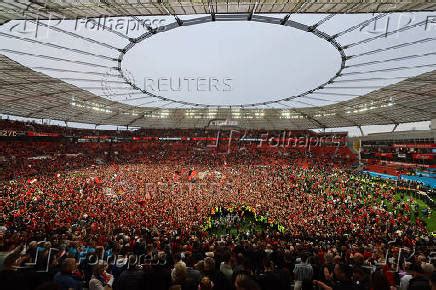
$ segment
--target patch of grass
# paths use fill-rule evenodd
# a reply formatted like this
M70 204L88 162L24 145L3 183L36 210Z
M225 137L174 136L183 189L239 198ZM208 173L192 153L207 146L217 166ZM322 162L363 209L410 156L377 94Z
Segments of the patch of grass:
M431 208L422 200L418 198L414 197L413 196L414 201L419 207L419 217L425 221L429 232L433 232L436 231L436 217L435 208ZM411 196L409 194L405 193L402 195L404 195L404 199L400 199L402 194L397 193L395 196L395 199L404 201L408 202L411 207L412 205L410 201ZM423 209L428 207L431 212L431 213L428 217L424 217L422 213L422 209ZM411 218L413 222L415 219L415 213L413 209L411 213Z
M425 219L427 224L427 228L429 231L430 232L435 232L436 230L436 217L434 213L431 214L429 218Z

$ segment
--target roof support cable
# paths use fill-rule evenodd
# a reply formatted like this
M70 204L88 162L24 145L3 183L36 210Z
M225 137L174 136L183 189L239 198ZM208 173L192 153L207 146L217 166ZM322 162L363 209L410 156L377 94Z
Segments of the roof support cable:
M320 98L315 97L305 96L305 98L318 101L329 102L335 103L337 102L328 99Z
M419 65L413 66L408 66L391 68L375 70L365 71L350 72L346 73L342 73L342 76L349 75L363 74L381 72L395 71L404 70L421 68L432 67L436 66L436 63L432 63L434 64Z
M98 72L86 71L81 71L66 69L55 68L45 67L37 66L39 67L29 67L33 70L41 70L54 71L64 73L75 73L79 74L92 75L108 77L112 77L122 79L122 77L118 74L111 74Z
M62 50L67 50L71 52L89 56L91 56L104 59L111 61L117 61L117 58L112 57L104 55L96 54L86 51L72 48L55 44L46 42L39 41L35 39L27 38L9 34L2 32L0 32L0 36L16 39L23 41L37 44Z
M314 92L311 94L318 95L329 95L338 96L353 97L351 98L355 97L357 97L360 95L353 95L341 93L331 92Z
M148 99L152 99L154 97L148 96L143 96L139 97L124 99L123 101L124 103L140 100ZM140 93L129 93L129 95L137 95Z
M359 41L342 46L344 50L345 49L348 49L359 45L368 43L383 37L386 38L394 34L402 32L421 26L425 25L428 23L428 19L423 21L419 22L412 25L405 26L401 28L372 37L367 38Z
M101 42L91 38L85 37L81 35L68 31L59 28L55 26L49 25L45 23L38 20L39 21L32 20L30 19L26 21L28 21L33 23L37 25L43 26L51 30L67 35L72 37L81 39L91 43L96 44L103 47L115 50L120 51L120 48Z
M210 13L211 17L212 21L216 21L216 17L213 5L211 5L211 1L209 0L208 1L209 15Z
M255 13L257 8L258 2L256 2L254 6L253 7L253 8L249 13L248 19L246 20L251 21L253 17L253 16Z
M134 95L138 95L143 94L143 92L133 91L132 92L116 93L106 94L107 97L119 96ZM93 88L89 88L87 89L91 89Z
M294 7L294 11L293 13L289 13L281 20L280 24L282 25L286 25L287 21L289 20L291 15L297 13L299 13L301 8L307 3L307 2L303 0L296 4L296 7Z
M158 100L154 100L144 103L138 104L137 107L143 107L145 105L158 102Z
M125 84L125 82L123 81L106 80L102 79L92 79L80 78L76 78L66 77L64 78L60 77L62 78L57 78L57 79L65 81L82 82L93 82L102 83L102 82L114 84Z
M368 55L375 54L392 50L394 50L406 47L429 42L434 41L436 40L436 37L432 37L430 38L426 38L419 40L411 42L407 42L392 46L386 48L382 48L368 51L353 55L348 56L349 59L354 59L359 57Z
M394 58L383 60L378 60L360 63L348 65L347 65L343 68L357 67L366 66L370 65L383 63L390 62L404 61L405 60L420 58L430 56L436 55L436 52L428 52L430 53L418 54L417 54L405 56Z
M167 12L168 15L174 17L176 21L179 26L183 26L183 22L176 14L172 14L164 4L163 2L159 2L159 3L163 9Z
M0 101L0 103L4 103L15 102L23 100L29 100L27 99L42 97L49 96L66 93L71 93L80 91L81 90L76 88L74 89L68 90L56 92L39 95L29 95L22 97L21 97L14 99Z
M326 87L322 88L322 90L327 89L377 89L382 87L384 86L329 86L331 87Z
M4 88L17 86L28 85L34 84L35 80L30 80L26 82L25 82L12 83L0 84L0 88ZM51 80L35 81L39 84L52 83L60 83L61 81L57 79L52 79Z
M321 20L315 24L311 26L310 25L309 31L314 31L312 30L316 29L323 24L335 16L337 14L330 14L328 15Z
M81 89L88 90L105 90L109 89L118 90L131 90L131 87L108 87L106 88L101 86L99 87L80 87Z
M332 36L332 40L333 39L340 37L357 29L361 27L364 27L375 21L376 21L388 15L390 13L381 13L383 14L379 14L372 18L362 22L347 29Z
M372 81L388 80L407 79L411 77L409 76L400 76L398 77L380 77L362 78L350 79L338 80L334 82L336 83L353 82Z
M26 56L34 57L42 59L56 61L61 62L59 61L65 62L88 66L93 67L98 67L107 69L114 68L112 67L95 63L81 61L77 61L73 60L50 56L46 55L36 54L29 53L16 50L4 49L0 49L1 52L7 53L11 53Z

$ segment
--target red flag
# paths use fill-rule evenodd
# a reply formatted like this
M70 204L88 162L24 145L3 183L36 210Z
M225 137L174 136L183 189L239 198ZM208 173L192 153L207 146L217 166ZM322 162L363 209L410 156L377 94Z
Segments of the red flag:
M192 170L188 178L189 182L190 181L194 180L197 176L198 175L198 171L194 170Z

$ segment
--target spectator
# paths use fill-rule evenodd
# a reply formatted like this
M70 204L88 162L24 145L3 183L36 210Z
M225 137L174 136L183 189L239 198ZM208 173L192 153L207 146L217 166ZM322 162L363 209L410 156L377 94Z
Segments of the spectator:
M333 286L329 286L322 282L317 280L314 280L314 285L318 286L324 290L349 290L354 288L354 286L351 279L352 275L352 271L350 267L344 263L335 264L334 273L336 280Z
M372 274L371 285L371 289L374 290L390 290L389 282L388 281L382 270L383 269L378 269Z
M333 264L328 263L323 266L323 278L321 281L328 286L332 287L333 286L334 276L334 271L335 265Z
M430 285L431 283L431 290L436 290L436 272L433 272L431 278Z
M307 262L308 258L307 254L303 254L302 253L301 258L297 259L297 263L295 266L294 271L293 269L295 283L294 290L301 290L302 288L303 282L308 281L312 281L313 273L313 269L311 265Z
M82 282L78 280L73 277L73 273L76 269L76 260L73 258L66 258L63 262L61 266L61 270L54 276L54 282L56 283L60 286L61 290L82 290Z
M106 272L107 266L106 262L102 261L99 261L94 267L93 274L89 282L89 290L108 290L112 288L113 280L113 276L109 274Z
M430 279L434 271L434 267L433 264L425 262L423 262L421 263L421 267L423 270L423 274L429 279Z
M415 262L411 268L413 277L409 282L408 290L431 290L430 283L429 279L425 276L424 271L421 264L419 262Z
M272 261L268 258L266 258L264 262L264 268L263 273L259 276L258 280L262 290L281 290L281 284L280 277L276 271L274 271L274 265Z
M214 286L212 281L207 277L203 277L200 281L199 285L198 290L212 290Z
M367 290L370 288L369 285L369 280L368 275L362 266L354 266L353 269L353 276L354 290Z
M5 290L25 289L30 289L27 284L23 273L19 272L15 267L20 264L21 253L23 249L23 245L19 245L21 246L16 247L13 251L6 255L3 262L3 267L0 273L1 288Z
M401 277L400 281L400 285L399 290L407 290L409 285L410 280L413 278L412 272L410 268L412 264L408 262L405 265L406 274L402 277Z
M237 290L261 290L261 288L259 286L249 275L245 274L240 274L236 275L236 276L234 285L236 289Z
M136 269L137 264L140 264L137 260L137 256L131 255L130 254L129 259L128 269L122 272L118 278L114 280L113 289L116 290L141 290L145 288L144 273Z
M177 262L174 266L173 271L172 269L171 276L173 285L177 286L177 285L181 287L183 290L187 288L186 286L187 272L186 264L183 262Z

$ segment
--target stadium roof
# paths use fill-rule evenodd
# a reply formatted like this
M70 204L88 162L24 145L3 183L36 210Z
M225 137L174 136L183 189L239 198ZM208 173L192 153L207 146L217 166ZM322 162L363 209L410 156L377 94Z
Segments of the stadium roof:
M291 99L300 98L332 83L334 79L299 96L282 100L273 100L269 103L281 103L281 108L270 107L268 102L244 106L205 106L201 104L180 102L182 106L189 107L137 106L103 97L91 91L29 68L11 59L8 53L8 57L0 54L0 113L31 118L40 118L103 125L118 125L135 127L178 128L206 127L214 120L230 120L241 128L296 129L328 128L405 123L431 120L436 107L436 71L430 71L405 79L399 83L388 85L355 98L322 106L299 107L285 104ZM173 15L177 21L167 24L166 31L182 25L190 25L218 20L250 20L288 26L312 33L330 42L342 57L342 62L338 77L350 57L343 53L346 48L334 40L341 33L347 33L360 28L385 16L383 12L435 10L436 4L425 1L348 1L344 4L340 1L265 1L261 2L217 1L110 1L10 1L0 2L0 22L6 22L13 19L72 19L79 17L150 15ZM350 27L335 35L329 35L316 28L331 19L334 13L354 13L375 11L380 13L357 25ZM328 13L312 26L293 21L290 13ZM118 58L118 70L127 84L138 90L122 73L120 66L124 53L137 43L153 35L156 31L148 31L138 38L130 39L128 46L119 48L122 54ZM400 42L393 46L380 47L373 51L389 51L435 40L436 37L410 42ZM399 66L378 70L384 72L421 67L433 67L435 63L412 67ZM391 62L434 55L436 51L425 54L386 59ZM183 22L176 16L185 14L211 14ZM397 29L403 31L428 24L426 20ZM280 19L255 14L260 13L289 13ZM1 36L38 43L34 40L3 32ZM380 38L373 36L353 43L365 43ZM3 52L25 55L30 53L2 49ZM73 33L57 28L52 28L70 37ZM44 45L60 49L59 44L49 42ZM380 59L358 65L384 63ZM46 59L51 57L34 54L30 56ZM74 34L83 40L86 36ZM229 16L221 13L236 13Z
M383 124L390 124L430 120L436 104L436 88L435 84L436 70L403 81L349 101L321 107L308 108L270 109L245 109L223 108L215 109L207 108L195 109L196 114L202 118L192 118L186 115L186 109L162 109L131 106L108 100L74 86L27 68L1 55L0 60L0 70L2 74L0 81L0 103L1 113L32 118L39 118L105 125L119 125L137 127L176 128L205 127L213 119L230 119L238 122L238 126L244 128L287 129L302 129L357 126Z
M371 0L367 1L355 0L340 1L334 0L303 1L299 0L230 1L190 0L191 1L169 0L165 1L157 0L136 1L130 0L119 0L103 1L89 0L75 1L71 0L55 1L46 0L20 1L1 1L0 6L0 22L14 19L37 18L61 18L74 19L78 17L98 17L102 15L114 16L149 15L165 15L169 14L176 15L205 14L214 13L218 14L237 13L360 13L416 11L436 11L436 3L425 0L404 1L392 0Z

